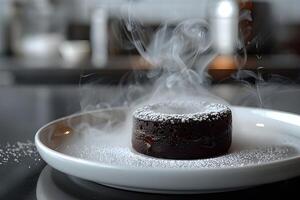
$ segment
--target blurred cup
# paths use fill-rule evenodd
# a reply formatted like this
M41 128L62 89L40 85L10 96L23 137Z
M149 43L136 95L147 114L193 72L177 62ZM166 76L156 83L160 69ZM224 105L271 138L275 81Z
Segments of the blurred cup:
M73 41L64 41L60 46L59 51L65 65L63 66L70 67L75 66L77 65L88 58L90 54L91 50L90 49L90 45L88 40L75 40Z
M40 33L42 34L37 34L29 35L23 38L20 43L18 53L23 57L33 59L54 59L58 57L59 55L59 46L64 38L59 34L53 33Z

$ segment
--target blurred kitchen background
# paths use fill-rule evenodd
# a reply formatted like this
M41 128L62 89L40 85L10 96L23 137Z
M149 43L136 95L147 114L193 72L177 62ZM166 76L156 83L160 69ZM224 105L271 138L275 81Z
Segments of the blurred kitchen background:
M107 74L111 80L117 82L121 75L119 70L138 69L144 69L150 67L140 57L128 39L123 23L125 16L124 8L132 1L135 6L133 10L140 21L150 28L159 25L164 21L175 17L178 21L189 18L207 18L207 1L188 0L183 2L179 0L166 0L162 1L152 0L138 0L134 1L122 0L0 0L0 85L30 84L34 85L47 84L78 84L81 70L96 71L103 76ZM248 60L247 67L254 68L261 66L267 69L297 69L300 51L299 25L300 15L298 11L299 1L295 0L282 1L276 0L253 1L239 0L240 12L244 11L244 20L240 23L247 44Z
M108 99L114 99L120 88L132 83L131 77L134 72L139 72L141 84L150 84L146 72L154 67L145 61L138 53L128 38L128 33L124 27L124 18L126 18L126 8L130 3L134 6L132 10L137 18L144 26L146 30L153 30L163 22L174 18L178 21L190 18L209 18L207 4L212 1L202 0L136 0L132 1L124 0L0 0L0 130L9 133L4 136L0 134L1 142L25 140L32 139L37 128L54 119L80 111L85 99L92 99L93 103L101 102L101 98ZM237 67L229 61L211 62L210 67L210 72L212 84L212 91L223 97L233 104L255 106L260 106L300 113L300 108L297 104L300 96L299 88L300 66L300 1L296 0L269 0L259 1L241 0L236 2L239 10L240 19L239 27L245 41L247 53L247 61L244 66L248 71L232 76ZM89 92L82 86L88 83L93 83L93 92ZM264 82L269 79L276 82L273 86ZM264 91L261 96L256 96L256 91ZM250 87L251 91L245 96ZM237 101L236 96L241 97Z

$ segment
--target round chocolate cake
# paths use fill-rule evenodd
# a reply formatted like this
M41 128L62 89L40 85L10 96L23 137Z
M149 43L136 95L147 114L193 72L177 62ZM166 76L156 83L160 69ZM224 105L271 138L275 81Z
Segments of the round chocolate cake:
M133 126L132 147L138 152L150 156L169 159L196 159L213 157L221 155L226 153L231 145L232 129L232 117L231 110L226 106L221 104L204 102L197 103L191 102L168 102L166 103L159 103L145 106L136 110L133 115Z

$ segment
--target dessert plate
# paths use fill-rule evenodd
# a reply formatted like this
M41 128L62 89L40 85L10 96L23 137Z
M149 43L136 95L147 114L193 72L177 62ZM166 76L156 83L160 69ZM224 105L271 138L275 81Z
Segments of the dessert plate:
M202 193L232 190L279 181L300 175L300 116L284 112L244 107L231 107L233 114L233 142L230 150L227 155L208 159L190 160L170 160L154 158L139 154L132 149L130 144L131 126L131 116L128 110L120 108L83 113L70 116L51 122L40 129L35 136L35 142L38 150L43 159L55 169L74 176L101 184L117 188L136 191L158 193Z

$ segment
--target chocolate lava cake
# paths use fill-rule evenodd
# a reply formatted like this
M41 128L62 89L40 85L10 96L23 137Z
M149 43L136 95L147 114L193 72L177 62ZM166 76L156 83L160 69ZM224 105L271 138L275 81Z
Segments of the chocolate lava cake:
M136 110L133 115L133 124L132 147L138 152L150 156L168 159L195 159L215 157L226 153L231 145L232 129L232 117L231 110L226 106L222 104L203 102L198 103L190 102L170 102L166 103L162 103L147 105Z

